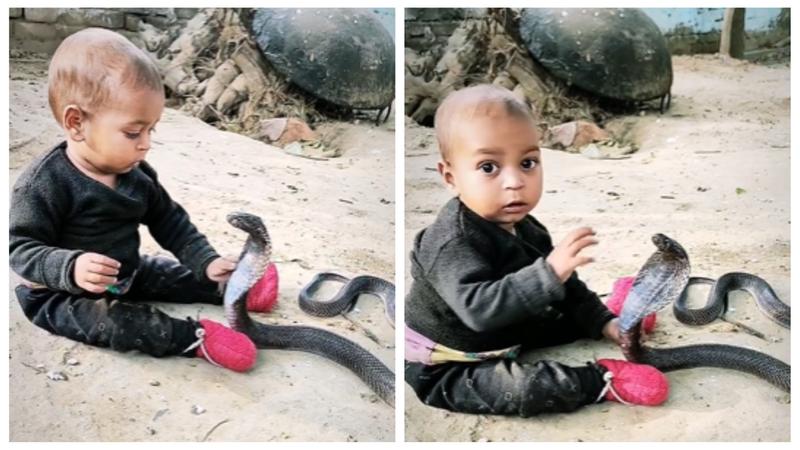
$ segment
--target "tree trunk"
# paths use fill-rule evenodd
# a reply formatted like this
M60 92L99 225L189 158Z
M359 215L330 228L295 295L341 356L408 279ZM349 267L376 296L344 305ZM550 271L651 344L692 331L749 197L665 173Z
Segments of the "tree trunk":
M745 8L727 8L725 11L723 25L721 33L720 53L726 55L739 59L743 58L744 54L745 40Z

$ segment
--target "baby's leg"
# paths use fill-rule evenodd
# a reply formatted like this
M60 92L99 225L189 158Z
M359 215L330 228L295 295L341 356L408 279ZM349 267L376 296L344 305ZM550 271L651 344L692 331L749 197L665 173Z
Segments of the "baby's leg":
M143 255L135 278L129 292L121 296L121 299L139 301L156 301L178 303L198 303L221 304L222 298L218 284L210 281L200 281L187 267L182 265L176 260L164 257Z
M603 387L603 372L598 366L571 367L550 361L540 361L533 363L518 363L513 360L500 359L474 363L451 363L429 366L417 363L405 362L405 378L424 404L456 412L480 414L515 415L526 417L549 412L569 412L587 404L595 402Z
M91 345L121 351L136 350L155 356L179 355L196 340L195 331L198 326L195 322L175 319L149 305L126 303L97 296L93 297L50 291L46 289L29 289L23 286L17 286L16 293L25 315L36 325L54 334ZM186 356L194 356L195 351L190 351Z
M543 320L531 323L522 339L522 350L551 347L563 345L571 343L581 339L589 339L588 334L571 318L567 314L562 314L556 318L549 320Z

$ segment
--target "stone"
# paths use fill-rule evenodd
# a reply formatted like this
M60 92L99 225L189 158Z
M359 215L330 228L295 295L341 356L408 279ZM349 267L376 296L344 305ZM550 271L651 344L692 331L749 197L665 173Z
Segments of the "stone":
M306 123L299 119L295 118L276 118L262 120L260 124L260 131L255 138L270 143L274 143L281 147L296 141L306 141L315 140L319 137Z
M56 23L53 27L54 27L59 37L59 41L73 34L86 28L85 26L77 25L68 25L60 23Z
M285 145L285 144L297 141L308 141L317 139L317 135L306 123L299 119L295 118L289 118L283 132L278 141L278 145Z
M258 138L270 143L278 140L281 136L286 128L288 122L288 118L273 118L271 119L266 119L261 121L260 126L260 131L258 134Z
M136 14L144 16L153 15L165 16L169 16L173 14L172 8L118 8L119 11L127 13Z
M140 34L136 32L125 30L118 30L116 32L122 35L132 42L135 46L141 49L146 48L145 43Z
M24 8L24 18L29 21L33 22L50 23L55 23L60 13L60 9L56 8Z
M174 12L175 16L179 19L191 19L199 12L200 8L174 8Z
M132 14L126 14L125 19L125 28L126 30L134 32L138 31L139 24L143 21L140 16Z
M23 13L23 8L9 8L9 18L17 18L22 17Z
M11 38L22 41L54 41L58 39L58 34L56 28L50 24L26 21L20 20L12 21Z
M83 8L84 9L70 8L25 8L24 14L26 19L33 22L50 23L56 23L70 26L93 27L100 27L112 29L124 28L125 24L125 12L117 9Z
M82 9L83 14L86 25L114 29L124 28L125 24L125 13L119 10L103 9Z
M51 371L46 374L46 375L50 380L57 381L66 381L68 380L68 376L64 373L60 371Z
M171 25L177 22L174 17L168 17L152 15L142 16L141 20L152 25L161 30L167 29Z
M579 149L591 143L603 141L610 139L610 134L595 124L587 121L573 121L551 127L546 132L543 140L544 146L553 148L564 149Z

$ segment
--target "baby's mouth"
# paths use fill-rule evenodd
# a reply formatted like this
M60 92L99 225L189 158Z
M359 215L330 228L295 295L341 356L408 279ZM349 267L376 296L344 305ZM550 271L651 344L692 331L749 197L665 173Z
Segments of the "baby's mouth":
M525 202L519 201L516 201L505 204L503 207L504 210L510 212L517 212L522 210L526 208L527 206Z

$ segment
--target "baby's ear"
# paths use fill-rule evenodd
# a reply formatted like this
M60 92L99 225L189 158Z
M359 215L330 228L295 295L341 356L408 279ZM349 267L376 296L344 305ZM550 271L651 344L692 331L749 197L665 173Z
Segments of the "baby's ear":
M85 140L85 137L83 132L85 116L79 107L75 105L67 105L64 110L62 123L64 128L68 133L71 140L78 142Z
M456 185L455 187L453 176L451 172L451 167L449 163L445 161L439 161L437 165L437 169L442 178L444 182L451 191L456 191Z

